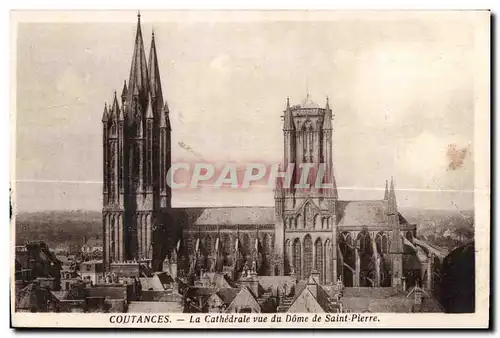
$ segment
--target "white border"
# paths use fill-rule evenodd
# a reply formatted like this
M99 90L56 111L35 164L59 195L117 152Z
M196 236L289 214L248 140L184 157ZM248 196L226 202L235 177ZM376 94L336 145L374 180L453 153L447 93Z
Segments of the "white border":
M430 9L438 9L447 8L450 4L455 8L467 9L488 8L493 8L498 7L497 1L456 1L449 3L438 1L380 1L376 3L372 3L368 1L351 1L341 4L337 3L333 6L322 1L311 0L306 2L300 3L297 1L286 1L286 8L291 9L322 9L320 8L351 9L367 8L376 9L390 9L394 8L419 9L423 8ZM242 2L236 3L225 1L214 1L210 2L210 8L229 8L227 7L246 9L252 8L259 9L283 8L285 4L281 4L271 1L266 1L256 0L251 2ZM43 2L43 7L47 9L62 9L69 8L74 9L93 8L97 9L116 8L116 5L99 1L90 0L83 3L71 3L60 1ZM4 148L4 154L9 154L9 139L7 135L14 130L8 130L7 114L3 114L4 121L0 126L6 129L0 135L4 139L0 143ZM41 3L36 1L18 1L10 3L6 1L1 4L8 7L13 4L15 8L22 8L27 9L40 7ZM187 0L176 6L176 4L171 4L170 8L203 8L207 5L201 1L191 1ZM2 29L4 34L0 35L7 41L9 41L8 21L8 12L4 12ZM142 9L165 7L160 2L143 0L140 4ZM138 4L131 1L120 1L120 9L135 9ZM10 87L9 82L7 82L2 93L7 96L3 102L9 102L9 96ZM4 65L4 74L8 74L12 68L8 57ZM489 135L483 128L482 133L482 139L489 144L488 139ZM484 195L484 199L480 201L483 206L489 205L489 200ZM10 246L6 243L0 247L7 251ZM8 177L10 167L4 167ZM489 179L489 174L485 171L483 177ZM11 257L6 252L3 257ZM489 269L489 264L487 264L483 269ZM3 191L7 191L8 187L7 184ZM10 237L2 236L4 240ZM3 282L9 282L4 277ZM489 152L487 160L489 164ZM7 315L2 318L10 318ZM7 262L9 266L12 262ZM482 152L486 151L483 147ZM6 55L11 56L8 52ZM4 286L4 290L8 289Z

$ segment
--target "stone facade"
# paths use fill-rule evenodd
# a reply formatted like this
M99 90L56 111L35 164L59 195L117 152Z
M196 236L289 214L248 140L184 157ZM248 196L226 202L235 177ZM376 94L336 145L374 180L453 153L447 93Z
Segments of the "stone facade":
M416 225L408 223L398 211L394 186L386 184L384 199L372 201L344 201L339 199L334 172L332 135L334 131L333 114L328 101L322 108L307 97L302 103L291 106L288 99L283 118L284 152L283 171L291 170L290 183L284 177L276 180L275 207L204 208L172 208L167 174L171 165L171 130L168 107L162 93L154 35L151 42L149 65L146 61L139 17L129 82L124 85L120 103L115 94L111 105L105 105L103 120L103 157L104 163L103 216L104 259L106 268L112 263L121 264L127 261L145 265L155 271L175 264L179 277L200 276L201 271L228 272L235 281L247 270L256 271L258 275L291 275L300 280L307 280L313 271L318 271L317 281L321 284L335 284L339 278L348 286L399 286L404 273L403 238L415 235ZM310 167L310 175L304 175L304 167ZM318 187L316 180L319 176L322 186Z
M103 133L103 221L104 259L106 263L117 261L152 259L153 253L152 243L153 219L155 215L171 208L170 189L165 179L170 166L170 126L168 105L163 101L154 36L152 37L148 65L145 54L139 15L133 57L128 85L124 83L120 103L115 92L111 105L105 105L102 121Z

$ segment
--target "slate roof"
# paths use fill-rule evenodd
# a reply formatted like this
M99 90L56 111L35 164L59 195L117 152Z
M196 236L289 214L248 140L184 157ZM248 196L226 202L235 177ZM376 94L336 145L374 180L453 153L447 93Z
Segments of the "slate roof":
M165 285L166 285L174 283L174 280L168 273L164 272L156 272L158 273L154 273L152 277L140 277L139 279L141 283L142 290L146 290L161 291L165 290L164 284Z
M389 224L388 211L388 201L384 200L363 200L361 201L339 201L338 208L339 226L386 226ZM403 216L399 215L400 224L406 224L408 223Z
M153 274L159 279L162 284L170 284L174 283L174 280L168 273L164 272L161 272Z
M225 207L203 208L175 208L171 211L177 223L184 227L195 226L218 225L274 225L276 220L274 207L244 206L240 207ZM363 200L359 201L338 201L338 218L340 226L387 226L389 221L387 216L388 208L388 202L385 200ZM400 224L409 224L403 216L399 215Z
M303 292L310 292L311 294L316 300L321 307L325 312L336 312L338 305L330 300L328 294L311 274L307 281L302 281L296 284L295 295L291 303L292 306ZM316 287L317 284L317 292L316 297L310 290L307 286Z
M387 225L389 220L388 219L387 211L388 205L387 201L381 200L376 200L372 201L342 201L338 204L339 208L340 218L339 226L354 226Z
M299 281L295 286L295 291L293 299L291 304L293 304L300 295L304 290L307 286L307 282L305 281Z
M319 305L323 308L325 312L329 313L332 312L336 312L336 311L339 307L339 305L331 301L327 293L322 287L318 285L317 291L317 295L316 300L317 300Z
M187 291L185 295L186 298L206 297L208 297L215 293L216 289L215 288L197 287L190 287Z
M184 222L180 223L188 223L185 225L247 225L270 224L275 224L275 211L274 207L215 207L213 208L177 208L174 212L174 214L177 219L184 218Z
M241 290L241 288L221 288L215 293L217 294L224 304L229 305L235 298Z

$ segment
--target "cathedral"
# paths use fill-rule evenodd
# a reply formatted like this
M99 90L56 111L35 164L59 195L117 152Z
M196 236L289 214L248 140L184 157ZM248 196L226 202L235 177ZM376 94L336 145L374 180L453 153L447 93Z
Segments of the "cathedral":
M410 286L421 273L421 266L415 263L415 252L407 249L416 233L416 225L408 223L398 210L394 183L385 181L385 194L378 200L347 201L340 199L336 186L332 146L333 116L328 100L321 106L311 101L309 97L299 104L291 105L288 99L283 114L283 134L284 140L283 169L294 163L290 185L281 178L276 179L274 207L219 207L173 208L171 204L172 192L167 181L167 174L171 166L171 127L168 104L162 93L157 51L153 34L147 60L139 15L129 79L124 84L120 98L115 94L110 105L105 104L102 121L103 135L103 228L105 268L109 270L113 264L137 262L154 271L160 271L167 265L175 265L179 277L194 278L202 271L222 272L230 274L235 280L246 270L251 269L260 275L293 275L299 280L307 279L313 272L322 284L332 284L341 279L345 286L378 287L400 286L404 279ZM300 188L301 184L312 183L312 175L304 177L297 169L305 164L323 171L324 184L320 189L315 186Z

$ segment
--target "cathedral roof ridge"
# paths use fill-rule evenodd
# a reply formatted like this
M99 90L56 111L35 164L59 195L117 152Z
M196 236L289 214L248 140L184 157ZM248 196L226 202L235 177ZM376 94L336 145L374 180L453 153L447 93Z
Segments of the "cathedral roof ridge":
M388 202L383 199L362 199L358 200L337 200L340 202L347 202L354 203L361 202L365 203L372 202Z
M234 206L202 206L176 207L172 207L173 210L177 209L181 210L182 209L220 209L241 208L248 208L263 209L261 208L270 209L274 209L275 207L270 205L266 206L262 205L252 205L240 206L236 206L232 205Z

